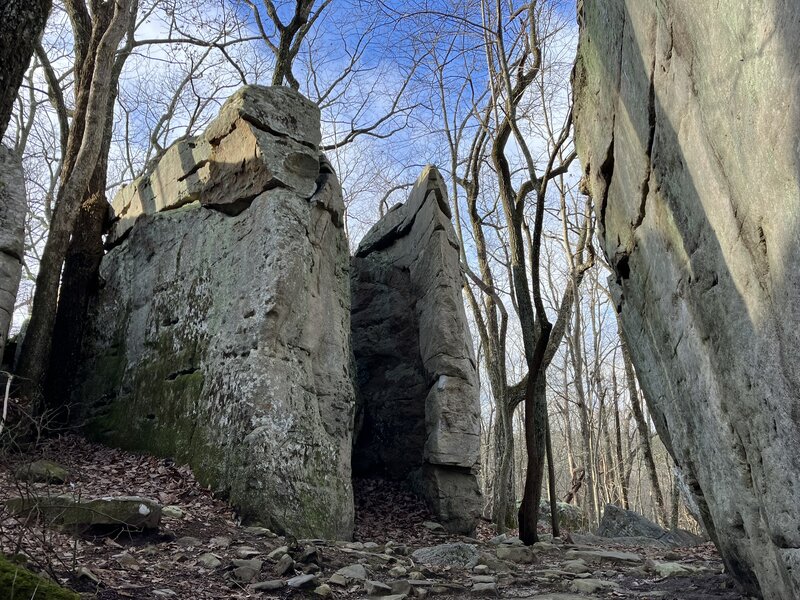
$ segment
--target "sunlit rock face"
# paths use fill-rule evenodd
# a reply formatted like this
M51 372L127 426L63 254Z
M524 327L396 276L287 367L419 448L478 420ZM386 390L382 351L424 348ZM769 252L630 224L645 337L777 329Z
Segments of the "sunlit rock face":
M319 112L316 106L288 88L252 87L236 92L203 136L174 144L148 174L122 190L113 203L110 250L101 263L101 288L91 305L76 399L88 432L104 442L189 462L201 481L225 493L244 517L301 537L350 538L353 525L351 458L354 393L350 369L349 252L343 225L344 203L336 176L319 151Z
M574 78L576 143L597 212L603 249L615 273L612 281L626 338L656 423L697 497L707 529L717 543L732 574L751 592L773 599L788 600L800 597L800 332L800 38L800 4L793 2L700 3L689 1L596 0L579 3L580 42Z
M419 177L406 202L391 209L365 236L352 260L352 337L357 376L358 424L353 466L356 474L407 480L427 501L439 521L451 531L472 533L482 505L476 476L479 459L480 412L475 358L461 294L463 279L459 262L459 249L441 176L435 168L427 167Z

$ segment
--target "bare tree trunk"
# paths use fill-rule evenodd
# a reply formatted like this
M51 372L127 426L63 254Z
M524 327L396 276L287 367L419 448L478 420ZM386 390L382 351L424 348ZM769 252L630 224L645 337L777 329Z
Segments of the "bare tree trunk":
M546 447L548 475L548 487L551 516L551 527L553 537L560 537L560 528L557 497L556 494L555 477L555 473L549 415L546 415Z
M625 338L620 328L620 338L622 354L624 362L632 409L638 430L642 452L650 480L652 492L655 500L657 516L663 526L668 526L668 517L652 451L650 440L650 429L645 419L639 397L635 373Z
M0 4L0 138L1 140L9 124L17 93L36 46L42 36L51 7L51 0L3 0Z
M515 502L514 483L512 474L514 457L513 410L505 400L498 404L498 416L495 431L495 451L496 471L494 479L494 510L492 519L498 528L498 532L503 533L506 529L514 526L514 508Z
M628 484L625 472L625 465L623 457L624 451L623 447L619 406L619 394L615 364L612 368L612 388L614 408L615 435L616 447L616 471L621 493L623 506L626 510L630 509L628 493Z
M87 66L80 78L83 88L76 91L79 107L85 97L85 120L81 128L74 123L70 130L67 155L64 161L63 176L38 273L31 317L21 352L19 372L24 382L23 393L32 399L39 399L49 363L53 328L55 322L61 272L81 205L101 154L107 117L107 107L109 96L112 92L115 56L118 45L135 16L138 4L136 0L118 0L114 3L99 6L114 13L110 15L91 15L96 23L101 23L102 30L92 29L92 39L97 41L96 50L91 58L91 77Z

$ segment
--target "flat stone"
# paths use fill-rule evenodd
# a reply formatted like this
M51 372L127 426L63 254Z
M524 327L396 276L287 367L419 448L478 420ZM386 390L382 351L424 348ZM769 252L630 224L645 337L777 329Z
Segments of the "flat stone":
M254 591L274 591L282 589L286 586L286 582L282 580L272 580L268 581L265 581L253 584L251 589Z
M289 549L288 546L279 546L267 554L268 558L274 559L279 558L284 555L288 553Z
M673 576L686 575L690 574L692 570L683 565L672 562L660 562L653 565L653 570L662 578Z
M269 529L264 527L255 526L245 527L245 533L259 537L274 538L278 536Z
M329 577L328 582L329 584L338 586L343 587L348 585L348 580L343 576L337 573L336 573Z
M304 575L300 575L292 578L287 581L287 585L292 588L297 589L303 589L311 587L316 587L318 584L318 579L316 575L310 574L306 574Z
M592 594L597 592L615 589L619 587L616 583L604 580L596 579L575 579L570 586L572 591L581 593Z
M175 542L178 546L185 547L197 547L202 545L202 541L196 537L190 536L185 536L177 539Z
M486 565L483 564L479 564L474 567L473 568L473 572L479 575L485 575L489 573L490 573L491 569Z
M330 586L326 584L322 584L315 588L313 592L315 596L323 597L327 597L331 596L332 592Z
M182 519L185 515L184 511L180 507L173 505L169 505L162 508L162 516L165 517L177 519Z
M198 563L204 567L210 569L215 569L221 566L222 562L218 556L214 554L210 553L203 553L198 559Z
M367 580L368 574L365 566L359 563L356 563L342 568L336 571L336 574L341 576L349 580Z
M501 544L497 548L496 553L498 558L520 564L530 564L536 561L535 555L530 547Z
M231 545L232 541L230 537L224 536L218 536L212 537L209 541L209 545L212 547L227 548Z
M604 550L571 550L565 553L565 558L570 559L581 559L589 563L594 563L609 562L617 564L638 564L643 562L643 557L638 554L627 552Z
M408 571L403 565L399 565L392 568L388 571L389 576L396 578L404 577Z
M492 582L484 582L480 583L476 583L472 586L471 591L472 594L477 595L496 596L498 593L496 583Z
M97 526L124 527L138 529L157 529L161 520L161 506L155 501L147 498L131 496L111 497L92 499L79 499L72 496L62 495L60 496L32 496L7 500L5 504L9 511L18 515L38 515L49 525L69 528L86 529Z
M439 566L460 566L464 567L469 563L479 557L480 553L475 545L460 543L451 543L430 547L420 548L412 553L412 557L417 563Z
M392 589L390 585L385 584L381 582L369 580L364 580L364 589L367 594L371 596L387 596L392 593Z
M255 548L248 546L241 546L236 548L236 555L241 558L245 558L245 559L260 555L262 552Z
M475 583L492 583L496 582L496 577L489 575L474 575L476 576L471 576L471 580Z
M40 459L35 461L23 464L16 467L14 471L15 477L24 481L44 483L61 484L67 482L70 477L69 470L55 462L44 459Z
M588 573L592 571L584 561L579 559L565 562L561 568L564 572L576 574Z

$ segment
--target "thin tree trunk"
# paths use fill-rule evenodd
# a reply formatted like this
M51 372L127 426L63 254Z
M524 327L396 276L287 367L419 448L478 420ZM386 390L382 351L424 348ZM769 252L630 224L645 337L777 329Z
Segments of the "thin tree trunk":
M107 105L113 83L114 61L117 48L135 14L136 0L119 0L113 5L114 13L99 39L90 78L81 77L82 83L89 81L89 89L78 90L78 95L86 95L86 116L83 127L71 127L68 148L77 148L70 168L67 156L64 162L64 177L57 199L38 273L31 317L22 348L19 367L25 386L23 391L29 398L39 400L49 363L53 329L56 316L61 272L83 199L101 154L107 116Z
M548 475L548 483L549 499L551 515L551 527L553 537L560 537L560 529L558 508L558 504L556 494L555 477L555 473L550 425L549 420L549 415L546 414L546 447Z
M656 506L656 514L662 525L667 526L669 522L662 492L659 482L650 439L650 429L645 419L639 397L635 373L625 338L620 328L620 335L621 349L624 362L632 409L638 430L643 457L647 469Z

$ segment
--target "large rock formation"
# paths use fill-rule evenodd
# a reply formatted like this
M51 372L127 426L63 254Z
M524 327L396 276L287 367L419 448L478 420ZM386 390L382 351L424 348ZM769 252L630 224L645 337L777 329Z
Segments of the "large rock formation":
M231 98L203 136L172 146L151 172L121 191L114 202L113 228L108 239L113 247L101 264L102 287L91 305L77 396L86 428L95 438L117 445L189 462L201 481L227 493L242 515L294 535L348 538L352 532L351 446L354 397L350 368L349 255L343 224L344 205L338 180L318 150L320 136L318 108L288 88L245 87Z
M359 431L354 452L354 472L410 480L448 530L472 532L481 507L476 478L479 453L480 412L475 361L461 293L463 279L459 264L459 245L452 225L445 187L436 168L427 167L417 181L406 203L393 207L366 235L352 260L352 315L353 351L357 368L357 387Z
M20 159L10 150L0 144L0 322L0 357L2 357L11 323L21 276L24 247L24 230L27 205L23 171Z
M596 206L604 251L615 271L614 282L623 328L656 424L698 498L705 525L719 547L729 569L750 592L781 600L800 598L800 371L796 364L800 352L800 134L800 3L784 1L704 3L690 1L588 0L582 3L580 42L575 76L575 123L578 149Z

